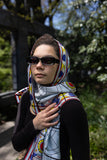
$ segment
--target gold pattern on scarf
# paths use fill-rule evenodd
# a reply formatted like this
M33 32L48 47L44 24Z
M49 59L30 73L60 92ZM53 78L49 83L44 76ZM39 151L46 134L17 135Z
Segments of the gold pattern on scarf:
M36 115L33 110L31 104L30 106L30 112L34 115Z

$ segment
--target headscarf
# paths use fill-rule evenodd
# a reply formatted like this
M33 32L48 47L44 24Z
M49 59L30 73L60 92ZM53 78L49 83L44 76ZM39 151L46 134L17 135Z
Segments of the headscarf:
M59 107L59 111L60 113L60 109L65 102L72 99L79 99L75 96L74 91L75 93L75 88L73 84L71 82L67 82L67 76L70 69L69 56L67 52L63 46L56 40L58 44L60 56L59 55L60 62L57 71L57 73L51 86L44 86L36 83L32 77L31 68L30 64L28 67L28 81L29 87L25 88L20 91L16 93L16 97L18 100L19 101L18 97L26 90L29 90L32 109L36 116L41 110L42 110L46 108L49 105L54 102L56 102L56 107ZM60 120L59 123L55 126L41 130L40 132L35 138L31 144L27 153L25 157L25 160L50 160L55 159L59 160L61 159L60 150L59 134L60 126ZM58 117L53 120L54 121L60 119L60 114Z

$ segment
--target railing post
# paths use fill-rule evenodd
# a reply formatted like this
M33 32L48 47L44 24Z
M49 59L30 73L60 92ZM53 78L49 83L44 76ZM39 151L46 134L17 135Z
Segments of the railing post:
M19 31L13 31L12 34L12 60L13 68L12 66L13 70L13 88L14 90L18 90L26 86L27 86L27 64L26 59L28 55L28 48L27 39L27 35L26 31L22 30L17 30Z

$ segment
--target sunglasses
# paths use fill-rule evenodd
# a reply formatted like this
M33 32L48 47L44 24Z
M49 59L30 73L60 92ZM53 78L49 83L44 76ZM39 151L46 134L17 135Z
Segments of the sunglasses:
M55 63L59 63L59 60L53 57L50 57L48 56L40 58L35 56L30 56L29 58L28 56L27 62L31 64L38 64L40 60L42 64L45 65L54 65Z

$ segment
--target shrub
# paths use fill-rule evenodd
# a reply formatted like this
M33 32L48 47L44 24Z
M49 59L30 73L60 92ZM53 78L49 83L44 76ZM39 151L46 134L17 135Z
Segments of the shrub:
M99 95L95 90L90 90L92 89L88 87L87 89L84 89L80 91L80 95L79 97L84 107L87 114L87 115L89 126L90 144L91 158L94 160L94 159L99 160L106 160L107 158L107 135L106 137L107 131L107 91L106 91Z
M0 36L0 92L7 91L7 90L11 90L12 88L12 71L11 56L11 47L8 41L6 41L2 38Z

